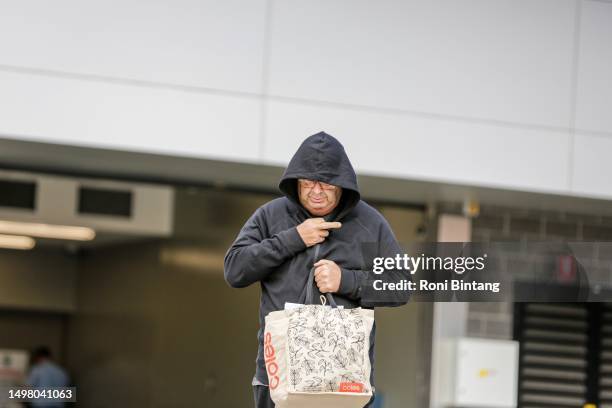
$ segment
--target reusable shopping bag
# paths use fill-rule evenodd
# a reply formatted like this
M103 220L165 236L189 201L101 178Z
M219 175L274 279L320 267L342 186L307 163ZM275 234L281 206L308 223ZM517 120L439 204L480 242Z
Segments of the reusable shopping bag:
M370 380L369 340L374 320L374 311L360 308L346 309L338 308L331 294L321 295L321 305L313 304L314 266L310 272L307 286L306 305L295 308L271 312L265 317L264 348L264 355L271 398L278 408L362 408L371 399L372 391ZM318 253L318 246L315 251L315 261Z

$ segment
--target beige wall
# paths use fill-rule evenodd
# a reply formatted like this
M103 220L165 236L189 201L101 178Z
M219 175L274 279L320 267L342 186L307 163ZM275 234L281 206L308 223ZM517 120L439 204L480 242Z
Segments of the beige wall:
M419 388L422 383L420 376L423 370L422 361L424 346L421 342L421 337L423 328L420 319L426 304L413 303L406 306L395 308L382 308L376 309L377 336L376 345L375 382L377 392L381 393L384 403L384 407L393 407L393 408L422 406L420 400Z
M63 364L65 357L65 335L67 327L67 319L65 315L59 314L27 311L7 310L0 310L0 349L14 349L30 351L39 346L44 345L50 348L55 359Z
M40 249L30 251L0 250L0 308L5 308L67 312L75 310L75 292L77 265L75 259L67 256L56 250Z
M75 296L77 269L77 260L55 249L42 249L38 248L32 251L0 250L0 348L30 351L34 348L43 345L49 347L57 360L63 364L66 354L66 335L68 323L68 314L75 310L76 305Z
M99 251L83 261L78 289L79 297L79 310L72 321L69 344L70 354L69 363L77 377L82 407L195 407L199 401L206 400L209 406L244 407L251 402L250 385L256 348L258 292L256 287L240 291L231 290L225 283L219 270L214 273L164 265L160 262L161 242Z

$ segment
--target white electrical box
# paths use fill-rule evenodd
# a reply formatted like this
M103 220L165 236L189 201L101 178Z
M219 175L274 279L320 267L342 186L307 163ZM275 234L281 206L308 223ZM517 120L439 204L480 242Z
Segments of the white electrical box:
M439 379L441 400L445 408L457 407L466 408L513 408L517 407L518 353L519 347L518 342L512 341L469 338L447 339L441 347L441 357L438 361L439 367Z

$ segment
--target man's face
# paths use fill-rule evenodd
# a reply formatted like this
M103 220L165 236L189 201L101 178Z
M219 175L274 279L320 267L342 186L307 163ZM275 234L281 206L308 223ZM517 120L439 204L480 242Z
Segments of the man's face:
M329 214L336 208L340 200L342 190L340 187L317 181L305 179L298 179L298 191L300 203L311 215L321 217Z

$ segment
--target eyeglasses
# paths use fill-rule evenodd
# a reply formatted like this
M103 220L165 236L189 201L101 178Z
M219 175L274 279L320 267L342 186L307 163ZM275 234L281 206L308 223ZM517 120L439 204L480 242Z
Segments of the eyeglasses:
M318 183L321 189L326 190L335 190L336 186L326 183L320 181L304 179L299 179L299 182L302 187L309 188L314 188L314 186Z

